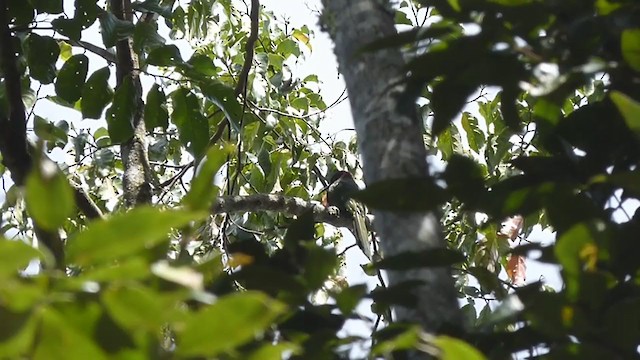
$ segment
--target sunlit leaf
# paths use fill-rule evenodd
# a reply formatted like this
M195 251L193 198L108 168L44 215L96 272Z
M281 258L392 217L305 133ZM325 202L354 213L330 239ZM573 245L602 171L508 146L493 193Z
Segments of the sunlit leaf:
M245 343L266 330L274 319L286 311L286 307L281 303L271 299L260 292L247 292L229 295L219 299L216 303L203 309L187 320L183 328L178 335L178 347L177 352L183 356L214 356L233 349Z
M168 235L172 229L184 226L190 222L205 218L206 213L179 211L163 211L159 209L146 207L139 207L127 213L116 214L112 218L92 222L85 230L74 235L68 240L67 251L69 262L79 265L89 265L111 261L123 257L131 256L138 252L163 242L168 242Z

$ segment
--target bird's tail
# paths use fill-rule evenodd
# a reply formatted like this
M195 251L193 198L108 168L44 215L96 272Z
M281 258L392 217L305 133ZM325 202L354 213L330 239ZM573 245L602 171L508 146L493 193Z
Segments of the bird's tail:
M366 211L363 205L353 200L350 200L350 206L353 210L354 228L354 235L356 239L357 244L368 258L371 260L372 258L372 253L371 244L369 236L370 234L366 222Z

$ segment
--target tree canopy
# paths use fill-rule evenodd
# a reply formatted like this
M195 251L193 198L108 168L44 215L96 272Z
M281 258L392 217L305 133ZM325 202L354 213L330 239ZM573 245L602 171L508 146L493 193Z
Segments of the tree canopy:
M423 0L392 2L368 0L325 0L317 21L335 42L340 70L345 78L358 136L346 142L318 130L332 104L321 97L318 75L298 76L294 66L315 50L313 26L293 27L256 0L107 0L0 0L0 151L4 190L0 243L0 357L45 359L162 358L261 359L403 358L480 359L524 358L579 359L628 359L640 357L639 217L640 177L640 6L635 0ZM368 186L353 196L373 212L374 256L361 269L379 284L373 289L346 280L345 263L353 260L338 227L352 228L351 219L320 202L322 190L336 171L347 170ZM561 267L563 286L556 290L537 279L526 279L526 265L533 259ZM406 138L419 142L420 151L378 159L372 149L408 149L397 142L409 128ZM78 120L54 121L38 104L75 110ZM531 234L544 228L555 233L555 241L544 245ZM357 336L348 332L355 321L365 324L371 336ZM434 242L418 244L426 231ZM372 302L371 312L361 311L365 302Z

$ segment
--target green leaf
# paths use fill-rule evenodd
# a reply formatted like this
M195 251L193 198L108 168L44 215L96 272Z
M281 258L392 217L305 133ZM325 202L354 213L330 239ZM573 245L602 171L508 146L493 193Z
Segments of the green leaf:
M140 54L144 52L144 51L149 52L165 44L165 38L158 34L157 22L138 22L136 25L135 30L133 35L134 47L135 52Z
M259 292L248 291L241 293L228 295L219 299L216 303L200 311L187 320L183 328L178 334L178 344L177 353L183 356L214 356L233 349L249 341L270 327L273 321L287 310L285 305L270 298Z
M387 256L383 259L373 264L375 268L387 270L394 270L398 271L424 267L436 267L449 266L458 263L464 262L466 258L463 254L458 251L449 249L431 249L427 250L405 252L391 256Z
M439 359L444 360L457 360L461 359L470 360L486 360L486 357L478 350L462 340L444 335L436 337L433 342L440 350Z
M179 132L181 142L198 161L203 157L209 142L209 128L207 120L202 114L199 101L195 94L184 88L180 88L171 94L173 107L173 111L171 115L172 121L177 127Z
M34 132L40 139L53 142L57 145L61 145L64 146L67 142L68 139L67 134L69 127L68 123L66 121L62 121L55 125L43 118L35 114L34 119Z
M290 55L293 55L297 57L300 55L300 52L298 44L293 40L289 39L285 39L277 45L276 50L276 52L283 56L286 60Z
M160 47L156 48L150 52L147 58L147 63L152 65L161 66L174 66L180 64L184 62L181 56L179 49L174 45L165 45Z
M84 86L82 93L81 107L83 117L86 118L100 119L105 108L112 100L114 93L113 89L109 85L108 81L110 76L110 72L109 67L104 67L94 72L88 79Z
M36 9L38 13L58 14L63 12L63 0L28 0L31 5Z
M29 175L26 182L26 203L28 211L38 225L46 230L55 231L63 225L67 218L73 215L75 208L74 194L66 178L53 163L47 162L37 167Z
M147 95L146 103L144 111L144 119L146 128L150 130L157 127L165 129L168 127L168 113L166 96L158 84L154 84Z
M633 29L627 29L622 32L621 39L621 47L622 55L624 59L631 68L640 73L640 28L635 28Z
M183 199L183 204L189 208L195 210L206 210L211 204L218 194L218 190L213 184L214 177L227 160L227 156L231 153L233 149L223 145L214 145L209 149L205 158L198 168L196 176L191 183L191 187L188 193Z
M447 183L448 190L462 201L468 206L472 207L476 206L478 200L485 192L483 172L479 164L470 158L455 154L450 158L446 169L444 173L444 179Z
M18 240L9 240L0 237L0 276L10 275L13 276L19 273L18 271L24 270L32 260L40 258L41 254L38 250L23 242Z
M152 12L160 15L166 18L172 18L171 6L164 6L165 2L161 2L160 0L146 0L142 2L137 1L131 4L133 9L139 11L148 12Z
M484 145L485 141L485 137L483 132L478 126L478 120L470 114L468 112L464 112L462 117L461 124L467 135L467 140L471 149L478 153Z
M616 106L623 117L629 129L636 133L636 134L640 136L640 103L636 101L628 96L618 91L613 90L610 95L611 99Z
M473 94L477 87L475 84L462 81L462 79L446 79L434 86L433 93L430 104L434 112L434 117L432 129L433 136L438 135L448 127L453 119L462 109L466 102L468 97Z
M0 306L0 319L2 319L3 325L0 329L0 356L5 359L15 359L24 358L24 354L33 352L33 341L36 334L39 329L39 320L29 311L16 311L6 306ZM14 282L8 286L13 286L12 292L15 294L23 289L16 289Z
M375 344L372 350L372 355L387 355L395 351L414 349L420 342L420 338L422 331L419 326L405 326L397 324L390 324L389 326L375 333L374 335L376 339Z
M182 227L193 221L202 220L208 213L181 211L163 211L157 208L139 207L129 212L117 214L106 220L100 220L90 223L85 230L72 236L68 241L67 250L69 262L82 266L90 265L115 260L119 258L131 256L138 252L163 242L168 242L168 235L172 229Z
M26 40L27 54L27 62L31 76L43 84L48 84L52 83L56 76L56 62L60 53L60 49L57 42L52 38L48 36L41 36L32 32Z
M102 295L102 301L113 320L124 328L132 331L141 330L146 330L150 332L157 332L165 325L170 316L172 307L170 304L165 304L161 295L147 288L137 284L122 284L120 285L116 283L109 287Z
M50 308L41 308L39 312L41 322L38 333L39 337L35 345L35 351L33 355L33 359L50 359L54 358L77 359L107 359L107 357L94 341L89 336L88 329L78 329L71 325L68 320L59 313Z
M59 33L68 37L72 40L78 41L81 39L82 23L79 19L68 19L61 16L58 18L51 21L52 27Z
M396 25L407 25L412 26L412 23L405 12L398 10L395 13L395 17L394 22L395 20Z
M99 19L103 44L108 48L113 47L119 41L133 35L135 28L134 24L128 21L118 19L113 13L107 11L102 14Z
M303 244L305 250L303 267L304 267L303 273L302 275L309 289L320 289L329 278L331 275L335 274L336 269L338 266L338 258L334 249L326 249L312 242L308 242Z
M234 93L234 89L220 82L212 80L205 83L201 83L200 86L202 93L206 98L220 108L224 113L235 131L239 131L243 112L242 106L238 101L236 96Z
M340 292L332 294L335 299L336 303L342 314L347 315L351 314L360 302L367 292L367 287L365 284L361 284L348 287L341 290Z
M354 194L353 198L361 201L371 208L383 210L396 211L429 211L435 209L446 200L446 195L445 190L437 186L431 178L410 178L408 179L398 179L384 180L370 185L365 189Z
M300 346L292 343L280 342L276 344L267 344L262 346L257 350L251 353L247 358L247 360L280 360L288 356L298 354Z
M133 123L137 105L137 92L130 76L126 76L123 81L116 90L113 99L112 106L107 110L106 117L110 137L113 143L123 143L129 140L134 134Z
M584 266L587 268L594 266L600 255L599 253L601 249L597 247L596 241L594 237L594 229L583 223L579 223L560 235L556 243L554 250L556 256L560 264L562 265L566 280L567 292L570 299L575 299L579 292L580 288L579 275Z
M28 1L11 1L7 3L8 12L10 16L16 20L12 21L12 25L27 25L34 20L35 10Z
M81 96L83 87L88 71L88 64L89 60L86 55L78 54L73 56L65 62L60 71L56 80L55 85L56 94L61 98L69 102L76 102Z
M73 47L68 43L64 41L58 41L58 43L60 50L60 59L65 62L73 55L72 51Z

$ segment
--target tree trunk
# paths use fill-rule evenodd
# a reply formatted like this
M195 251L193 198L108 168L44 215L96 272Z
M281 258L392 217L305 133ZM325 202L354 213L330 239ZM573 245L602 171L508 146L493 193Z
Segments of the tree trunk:
M373 52L358 52L361 47L373 41L396 33L393 14L387 7L387 2L378 0L323 0L324 10L321 20L333 39L340 70L346 81L363 167L366 184L392 179L423 177L428 176L427 156L423 138L422 122L413 103L399 110L398 105L406 87L403 80L405 63L399 49L391 48ZM390 286L413 280L422 280L424 285L414 288L419 302L415 308L399 307L395 310L397 321L418 322L427 332L439 332L445 327L459 328L463 325L450 268L422 268L409 271L388 271ZM374 227L379 237L385 257L405 252L445 247L437 214L430 212L399 213L387 211L375 211Z

